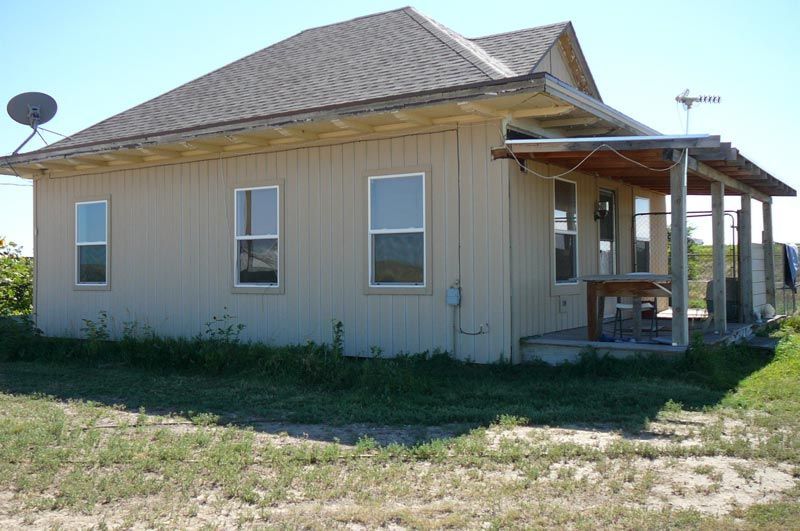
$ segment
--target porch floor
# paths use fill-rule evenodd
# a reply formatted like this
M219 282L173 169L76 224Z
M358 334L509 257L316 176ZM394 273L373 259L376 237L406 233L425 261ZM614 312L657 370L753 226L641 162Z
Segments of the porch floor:
M606 354L616 357L625 357L637 354L648 354L663 355L669 357L681 354L686 351L686 347L671 346L671 316L660 311L658 322L658 335L651 338L648 329L649 321L645 319L642 323L643 329L640 342L632 340L632 319L626 319L622 321L623 338L610 341L589 341L586 326L556 331L537 336L524 337L520 341L523 362L538 360L550 363L559 363L577 360L582 352L589 348L593 349L602 355ZM755 330L783 317L778 316L765 323L744 324L740 323L728 323L728 332L722 336L715 333L698 314L697 318L690 320L690 336L701 332L704 344L731 343L748 338ZM603 322L603 336L611 339L614 325L612 318Z

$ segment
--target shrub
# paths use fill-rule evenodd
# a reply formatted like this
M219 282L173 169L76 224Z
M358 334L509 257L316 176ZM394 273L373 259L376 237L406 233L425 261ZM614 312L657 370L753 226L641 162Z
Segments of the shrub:
M32 309L33 279L33 259L21 255L21 247L0 237L0 316L19 315L27 315L31 313Z

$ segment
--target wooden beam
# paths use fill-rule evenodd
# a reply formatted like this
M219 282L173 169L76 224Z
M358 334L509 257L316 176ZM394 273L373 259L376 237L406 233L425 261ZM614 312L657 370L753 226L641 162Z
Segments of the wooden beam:
M265 137L249 133L240 133L233 135L226 135L225 138L233 144L239 143L254 146L262 146L267 147L271 145L271 140Z
M719 148L713 149L690 149L690 156L702 161L735 161L738 154L738 150L731 147L731 143L721 143Z
M433 121L430 119L417 113L412 112L408 111L394 111L390 114L395 118L400 121L417 125L425 126L429 126L433 124Z
M374 132L374 128L367 124L347 119L337 119L339 118L331 120L331 123L339 129L363 133L370 133Z
M566 127L582 125L592 125L599 121L599 118L592 116L586 116L584 117L559 119L542 121L540 122L543 127Z
M740 310L739 321L742 323L751 323L753 314L752 240L751 197L748 195L742 195L738 219L739 268L740 296Z
M107 166L107 162L103 162L92 159L85 157L76 156L69 158L78 163L74 166L77 168L94 168L98 167Z
M312 141L318 139L318 135L296 128L278 127L274 130L279 134L284 137L283 139L273 140L271 144L285 143L286 140L293 141Z
M763 220L762 243L764 255L764 265L767 303L771 305L775 308L776 302L775 280L774 259L774 246L771 203L761 203Z
M540 143L536 141L510 141L510 147L517 153L534 153L568 151L589 152L608 144L618 151L631 151L661 149L680 149L702 147L717 147L719 143L719 136L708 136L706 137L685 138L679 137L666 137L647 139L637 139L633 137L619 137L619 139L601 139L594 141L584 141L576 142L569 140L558 142L552 142Z
M165 148L153 147L148 146L146 147L141 147L135 148L147 157L154 156L165 158L176 158L182 156L180 151L164 149Z
M206 142L192 140L192 141L182 143L188 150L196 150L203 151L211 153L220 153L225 151L224 146L216 144Z
M67 171L75 170L79 163L76 161L68 159L62 159L58 160L49 160L44 163L49 167L55 166L57 168L62 168Z
M136 156L130 155L125 155L115 152L107 153L100 155L101 158L107 161L112 164L117 163L123 164L128 163L132 164L139 163L144 161L143 157Z
M670 183L671 205L670 270L672 278L672 344L676 346L689 346L688 312L689 295L688 290L688 258L686 204L686 181L687 171L685 158L681 163L673 167L670 171Z
M513 118L539 118L560 116L571 113L575 110L575 107L571 105L553 105L553 106L522 109L514 111L505 111L504 114L509 115Z
M723 183L716 181L711 184L712 206L712 249L713 271L713 313L715 333L722 335L727 332L727 306L725 252L725 224L724 203L725 187Z
M771 203L771 199L769 195L762 192L745 183L733 178L706 164L689 156L689 170L694 173L708 180L722 182L728 188L736 190L742 193L750 195L759 201ZM672 151L669 160L677 161L680 156L680 152Z
M457 104L460 109L466 113L491 118L495 118L504 116L503 111L499 111L491 108L483 104L475 102L458 102Z
M598 136L606 136L614 131L613 127L595 127L597 128L581 129L557 129L561 135L568 138L573 137Z

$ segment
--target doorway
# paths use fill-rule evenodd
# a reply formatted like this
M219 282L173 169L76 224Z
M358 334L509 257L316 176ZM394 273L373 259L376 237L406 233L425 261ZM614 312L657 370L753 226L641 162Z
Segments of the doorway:
M610 275L618 273L618 237L616 207L616 194L613 190L600 189L598 197L598 214L604 210L606 214L598 219L599 228L598 273L602 275ZM606 300L604 318L613 317L616 309L616 298L610 298Z
M599 255L598 270L599 274L607 275L616 274L618 257L617 248L617 239L616 200L616 195L615 191L600 189L598 199L599 203L607 206L607 214L598 220L599 224Z

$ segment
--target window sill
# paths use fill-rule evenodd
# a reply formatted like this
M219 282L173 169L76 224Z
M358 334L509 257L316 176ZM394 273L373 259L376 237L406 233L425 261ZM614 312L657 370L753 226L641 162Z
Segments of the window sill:
M364 292L367 295L432 295L432 288L430 285L426 286L393 286L389 285L383 286L377 286L369 285L365 287Z
M551 284L550 292L551 296L578 295L582 293L582 282L579 281L575 283Z
M272 295L281 295L285 293L285 288L282 286L247 286L241 285L243 286L232 286L231 292L235 294L249 294Z
M72 291L111 291L111 286L109 282L105 284L73 284Z

